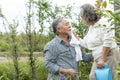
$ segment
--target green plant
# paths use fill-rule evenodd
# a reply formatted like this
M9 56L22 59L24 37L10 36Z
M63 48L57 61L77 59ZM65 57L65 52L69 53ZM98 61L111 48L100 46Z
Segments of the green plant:
M14 73L13 63L5 62L0 62L0 80L12 80L13 78L13 71Z
M106 0L102 2L100 1L102 0L98 0L96 1L99 6L97 10L98 10L98 14L99 14L103 17L110 19L108 20L110 24L110 26L115 26L112 28L110 28L115 30L115 38L118 43L120 40L120 33L119 35L120 29L120 14L119 16L120 10L120 2L119 4L120 1L118 0L109 0L108 2L110 3L107 3L107 1L108 0ZM106 9L106 7L109 5L107 4L112 4L110 5L114 6L114 11L110 9Z
M44 61L41 61L37 60L36 63L36 72L37 80L47 80L47 77L48 73L46 69L45 68Z
M14 73L13 75L14 71L13 62L11 61L9 62L0 62L0 80L13 80L13 79ZM28 61L19 61L19 68L18 66L19 70L19 80L33 80L31 79L30 70L30 66ZM36 66L35 70L36 68L36 80L47 80L47 70L45 68L44 64L42 60L41 61L37 60L36 63L35 68Z

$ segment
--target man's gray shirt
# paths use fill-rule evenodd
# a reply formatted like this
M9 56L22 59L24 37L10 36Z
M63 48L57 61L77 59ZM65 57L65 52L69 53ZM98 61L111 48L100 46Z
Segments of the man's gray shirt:
M64 40L61 40L57 35L55 38L46 45L44 49L44 53L45 57L44 56L45 62L45 66L49 73L48 76L48 80L54 80L53 78L57 78L55 80L59 80L59 74L58 70L61 68L69 69L73 69L77 71L78 71L78 67L75 57L76 57L76 53L74 47L70 46L68 46L62 41ZM76 78L75 80L77 80Z

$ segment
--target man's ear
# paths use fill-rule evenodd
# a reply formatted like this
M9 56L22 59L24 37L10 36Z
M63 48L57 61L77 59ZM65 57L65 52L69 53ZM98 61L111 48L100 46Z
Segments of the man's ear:
M62 31L60 30L62 29L58 28L56 29L56 33L58 33Z

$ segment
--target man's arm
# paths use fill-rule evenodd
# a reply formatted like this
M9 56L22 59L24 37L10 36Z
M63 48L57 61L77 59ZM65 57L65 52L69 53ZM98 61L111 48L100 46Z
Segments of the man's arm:
M53 45L47 45L44 49L44 56L45 54L44 60L45 66L48 71L48 72L53 73L55 73L59 71L60 68L61 67L56 64L57 60L57 54L55 50L56 50Z

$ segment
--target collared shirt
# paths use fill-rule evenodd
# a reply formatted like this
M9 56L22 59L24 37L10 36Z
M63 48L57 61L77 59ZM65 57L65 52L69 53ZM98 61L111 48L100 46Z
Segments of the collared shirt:
M108 21L103 21L103 19L99 20L94 26L90 26L88 32L84 38L79 40L81 41L80 42L81 46L85 47L91 50L92 50L92 54L95 60L96 59L100 57L102 52L103 46L108 47L111 49L118 47L117 46L115 41L114 40L114 30L111 29L111 26L106 22ZM105 26L106 24L106 28Z
M74 47L73 47L69 45L69 46L65 44L63 40L57 36L55 38L46 45L44 49L45 57L44 56L45 62L45 66L49 73L48 78L48 80L53 80L54 77L56 79L54 80L59 80L59 75L58 71L60 68L71 69L76 69L74 70L78 71L78 66L76 60L76 53ZM77 80L76 78L75 80Z

